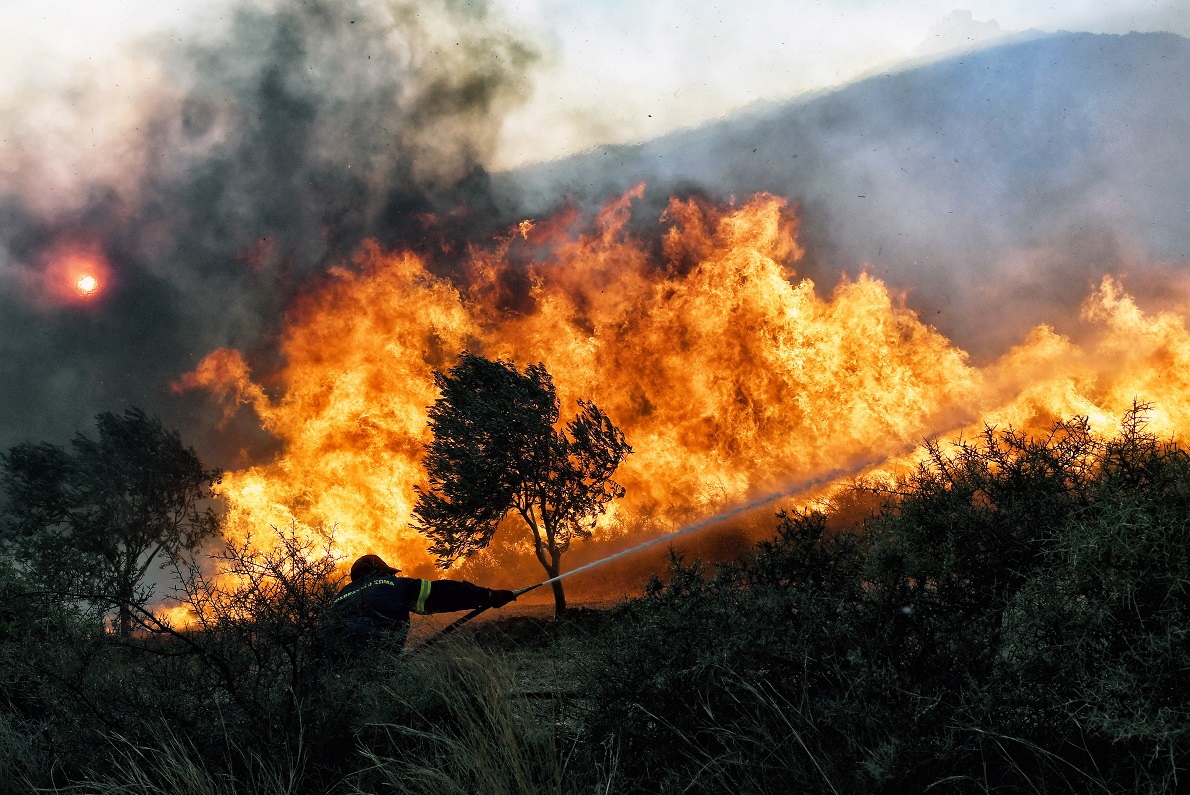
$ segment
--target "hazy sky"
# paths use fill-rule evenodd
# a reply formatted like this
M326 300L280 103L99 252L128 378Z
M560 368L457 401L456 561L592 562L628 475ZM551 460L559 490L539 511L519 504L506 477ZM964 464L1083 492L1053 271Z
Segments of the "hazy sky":
M796 2L773 0L492 0L493 10L507 26L537 42L545 56L532 75L532 98L506 119L494 168L556 157L600 143L631 141L712 118L757 101L784 99L804 91L825 88L932 50L1026 29L1113 32L1164 30L1190 35L1190 0L973 0L823 0ZM18 85L38 84L34 97L60 96L67 81L78 81L80 64L87 79L107 86L105 105L118 104L154 78L149 57L137 43L153 39L157 48L201 36L217 36L234 0L1 0L0 5L0 95ZM24 91L21 103L0 103L6 113L21 112L31 101Z

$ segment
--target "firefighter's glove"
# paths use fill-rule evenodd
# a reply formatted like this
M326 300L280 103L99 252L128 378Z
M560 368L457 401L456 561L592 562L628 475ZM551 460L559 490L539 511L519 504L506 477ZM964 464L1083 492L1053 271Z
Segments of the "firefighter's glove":
M511 602L516 600L517 596L512 590L490 590L489 603L489 607L496 608L500 608Z

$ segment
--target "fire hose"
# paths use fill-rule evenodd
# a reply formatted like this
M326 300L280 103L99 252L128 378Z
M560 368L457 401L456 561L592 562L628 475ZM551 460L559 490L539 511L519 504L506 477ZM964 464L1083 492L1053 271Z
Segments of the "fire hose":
M534 584L512 591L515 598L532 591L665 542L670 542L679 537L690 534L780 499L804 492L816 486L835 481L843 477L856 474L880 462L876 460L864 462L860 465L837 469L810 480L800 482L790 487L709 517L670 533L666 534ZM436 635L421 643L416 649L426 648L491 608L486 606L476 608L449 624Z

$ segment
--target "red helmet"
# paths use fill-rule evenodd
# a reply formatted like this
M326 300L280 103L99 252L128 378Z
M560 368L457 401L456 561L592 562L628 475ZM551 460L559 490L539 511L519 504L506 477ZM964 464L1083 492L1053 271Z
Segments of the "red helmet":
M350 570L350 580L354 582L370 578L382 574L396 574L399 570L389 566L382 558L374 554L366 554L355 561Z

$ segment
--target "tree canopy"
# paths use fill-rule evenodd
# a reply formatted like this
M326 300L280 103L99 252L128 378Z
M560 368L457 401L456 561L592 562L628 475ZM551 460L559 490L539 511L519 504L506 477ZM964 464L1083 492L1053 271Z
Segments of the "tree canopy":
M429 478L428 489L419 489L414 514L415 527L432 541L430 549L445 567L486 547L507 515L514 512L532 534L535 555L550 577L559 576L561 556L575 539L589 538L595 523L611 501L622 496L625 490L611 478L631 449L622 433L596 404L580 400L577 416L559 430L560 409L553 380L542 363L530 365L522 373L511 363L464 353L450 372L434 376L441 395L429 411L432 440L427 446L425 463ZM558 613L565 609L565 595L560 583L552 584Z
M204 501L211 497L211 487L222 478L218 470L206 469L192 448L184 446L177 431L166 430L159 421L132 407L121 416L104 412L96 417L97 440L78 433L68 449L49 443L21 443L0 455L0 485L6 498L0 514L0 537L5 548L40 584L119 611L118 630L126 636L132 629L132 607L146 602L151 592L143 583L153 563L165 565L192 551L218 528L217 517Z

